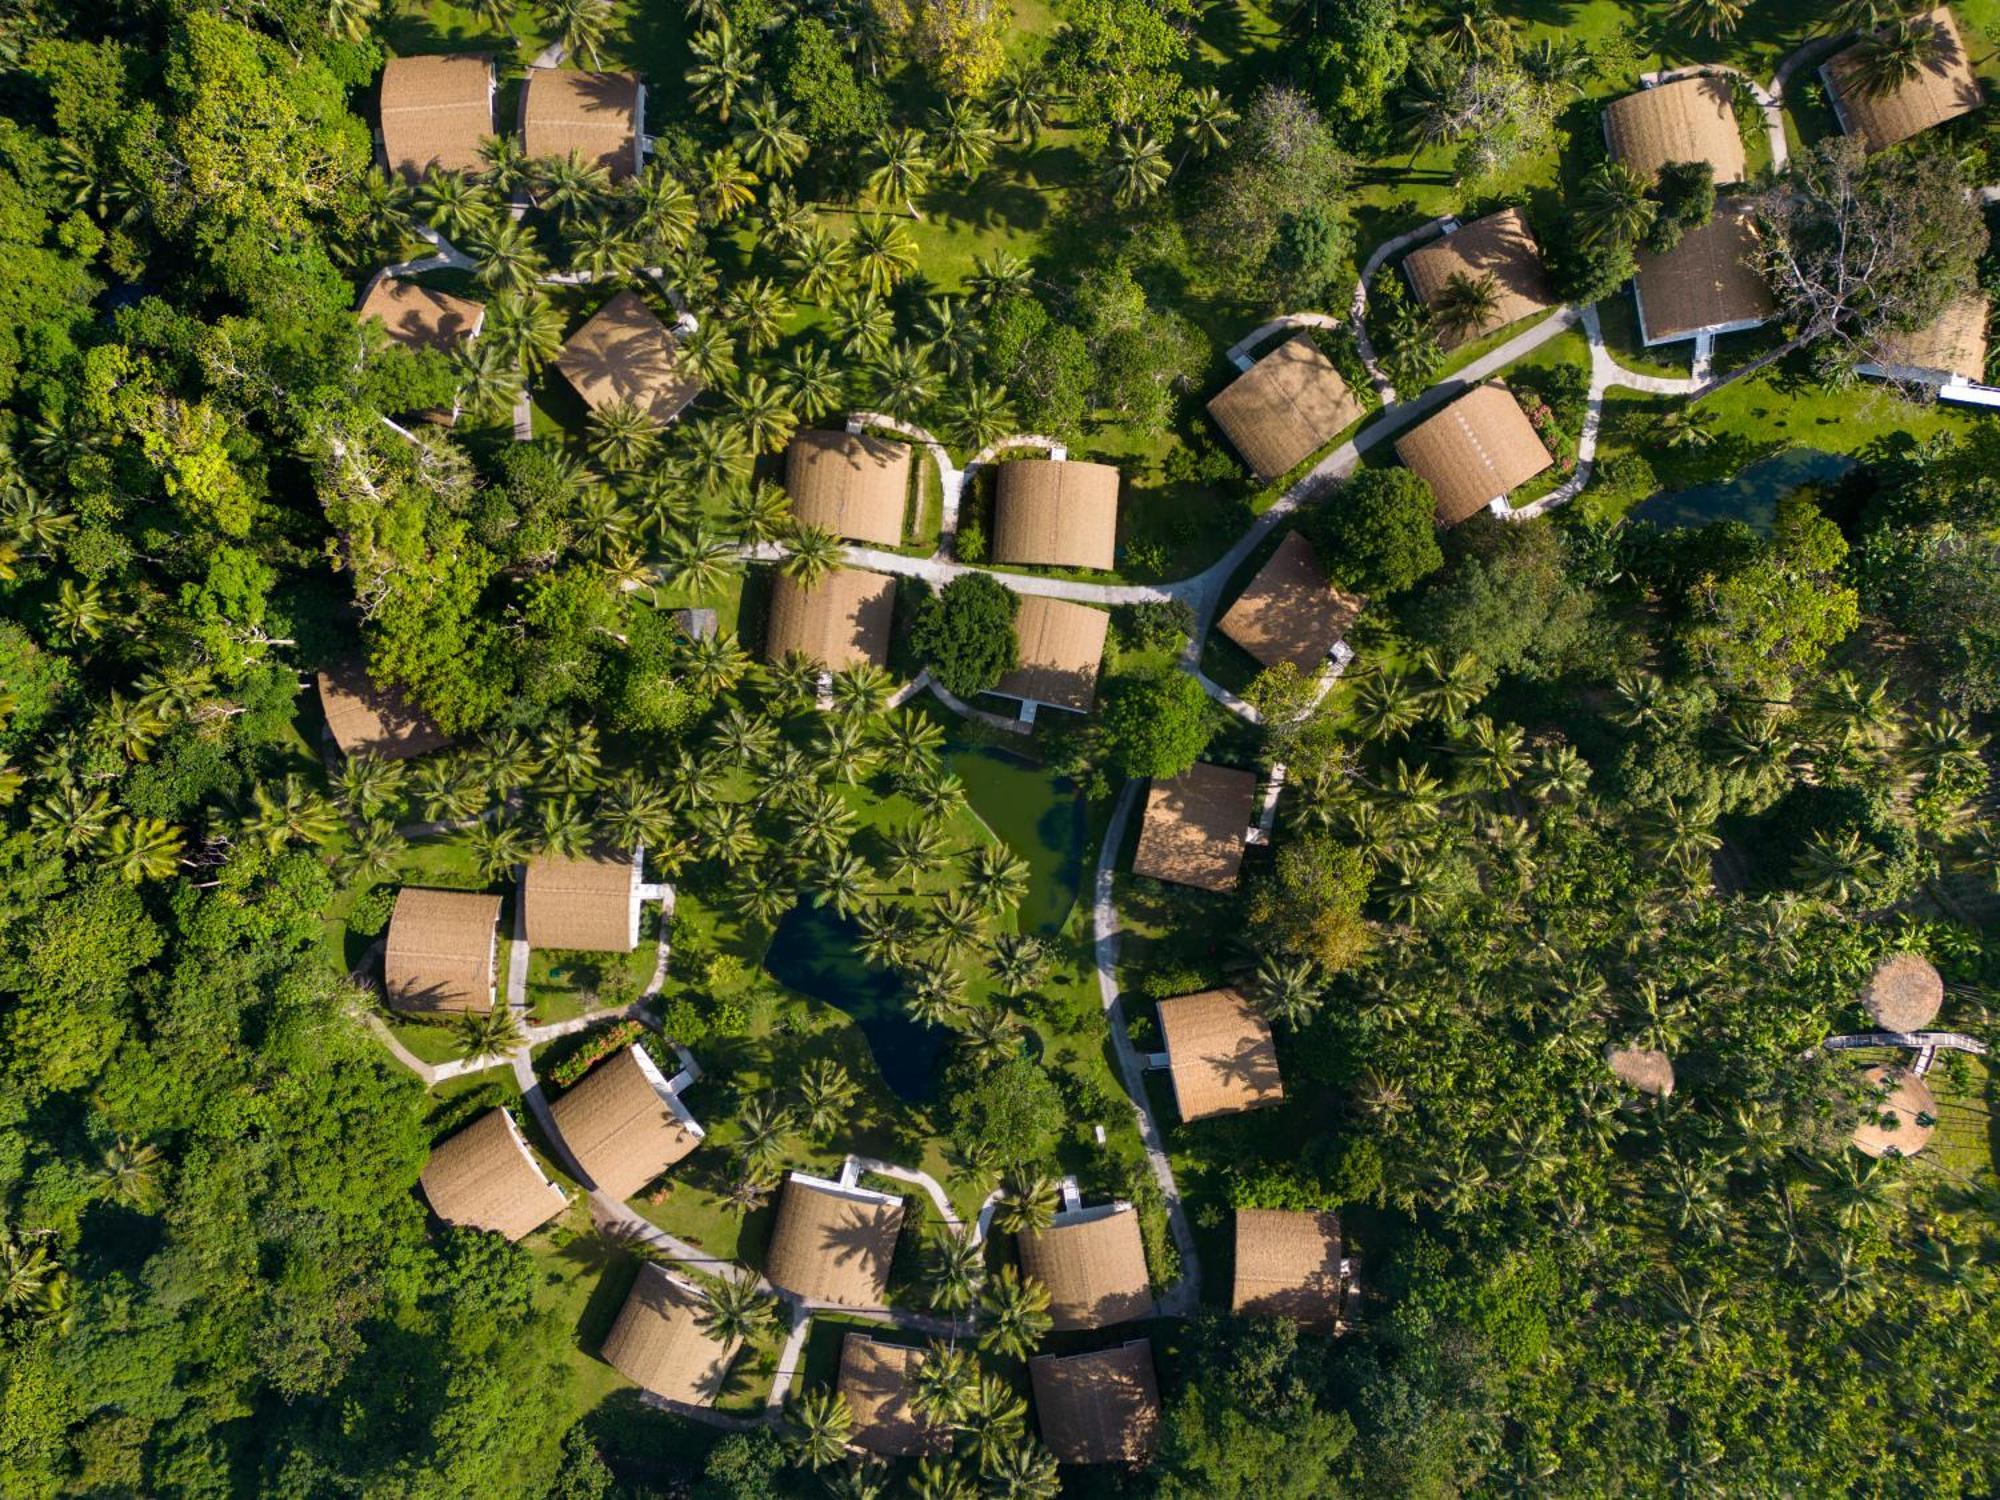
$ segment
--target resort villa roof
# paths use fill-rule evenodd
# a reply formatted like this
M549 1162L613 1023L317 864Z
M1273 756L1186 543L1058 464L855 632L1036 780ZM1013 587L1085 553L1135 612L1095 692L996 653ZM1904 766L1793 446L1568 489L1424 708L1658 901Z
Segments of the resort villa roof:
M1217 892L1235 888L1257 792L1254 773L1199 762L1178 776L1152 781L1132 868L1136 874Z
M550 854L529 859L522 885L523 916L526 939L531 948L630 953L637 945L639 921L639 868L633 855L624 851L598 850L577 859Z
M1643 342L1649 346L1756 327L1774 316L1775 305L1756 263L1757 236L1747 205L1740 200L1720 202L1710 223L1687 231L1673 248L1659 255L1642 249L1636 253L1637 271L1633 284Z
M781 572L773 575L766 635L766 656L776 662L795 651L834 672L865 663L887 666L896 587L893 577L864 570L836 568L809 587Z
M1605 1055L1608 1068L1621 1082L1643 1093L1657 1097L1664 1097L1671 1094L1675 1085L1675 1074L1671 1058L1664 1051L1648 1048L1607 1046Z
M342 753L349 756L368 754L387 759L401 759L423 755L451 743L429 718L411 706L397 687L378 688L358 661L350 660L317 672L317 683L326 726Z
M1042 1283L1049 1291L1052 1328L1059 1331L1100 1328L1151 1316L1155 1310L1138 1217L1131 1205L1120 1203L1058 1213L1048 1230L1023 1234L1018 1242L1022 1273Z
M477 54L399 56L386 61L380 80L379 105L383 155L389 171L409 183L420 181L433 167L451 171L471 171L481 167L480 142L496 133L494 114L495 74L491 58Z
M636 74L533 67L527 73L520 110L524 152L529 159L566 158L573 153L583 162L602 164L614 182L635 174L641 163L641 118L644 90Z
M1114 565L1119 479L1118 469L1106 464L1075 460L1021 459L998 465L993 556L1001 564L1110 570Z
M555 1100L551 1110L559 1132L593 1185L619 1199L629 1198L695 1149L705 1134L670 1087L667 1079L641 1046L634 1045L603 1061Z
M655 1263L644 1263L601 1348L604 1359L642 1389L665 1400L699 1406L711 1404L723 1388L731 1362L738 1346L712 1338L699 1324L708 1302L696 1289Z
M1306 1328L1331 1334L1339 1328L1343 1292L1341 1227L1338 1215L1330 1211L1306 1212L1238 1208L1235 1212L1235 1259L1232 1310L1240 1314L1288 1318Z
M771 1282L807 1301L876 1309L884 1304L892 1262L904 1215L901 1198L792 1171L783 1187L766 1261L765 1273Z
M678 365L676 337L637 293L627 288L614 295L568 339L555 362L559 371L593 411L621 403L632 405L662 424L671 420L702 391L701 380Z
M795 435L787 451L785 484L797 523L819 528L835 536L894 548L901 545L913 454L909 445L865 434L811 429Z
M1855 1147L1870 1157L1913 1156L1928 1142L1935 1128L1937 1103L1925 1079L1907 1067L1880 1064L1865 1070L1861 1080L1870 1094L1851 1138Z
M1137 1339L1108 1350L1067 1356L1039 1355L1030 1360L1029 1369L1037 1417L1044 1443L1060 1462L1073 1464L1140 1463L1150 1458L1156 1447L1161 1410L1149 1339Z
M419 1179L425 1195L437 1217L452 1224L495 1232L515 1242L561 1213L568 1203L561 1189L545 1176L514 1122L504 1109L494 1108L434 1147Z
M1309 335L1300 332L1260 359L1208 403L1207 411L1259 478L1269 481L1291 470L1363 415L1364 408L1322 350Z
M1333 587L1322 570L1311 542L1298 530L1288 531L1280 545L1217 623L1220 631L1266 668L1288 661L1309 677L1316 672L1362 611L1362 601Z
M1717 185L1741 182L1747 174L1746 152L1735 112L1733 89L1729 79L1703 75L1668 82L1615 100L1604 109L1603 122L1606 141L1613 158L1650 183L1667 163L1703 161L1711 165Z
M1176 1103L1184 1122L1233 1113L1283 1101L1284 1095L1270 1025L1237 988L1222 988L1159 1001L1158 1016Z
M1552 458L1516 398L1503 386L1483 383L1396 438L1395 449L1402 462L1423 479L1434 495L1439 526L1455 526L1553 465Z
M856 1331L847 1332L842 1342L837 1391L847 1402L853 1418L851 1442L883 1456L912 1456L948 1450L952 1441L948 1430L922 1422L910 1404L913 1376L926 1357L923 1349L884 1342Z
M1985 384L1990 303L1985 293L1975 293L1952 301L1932 323L1913 331L1887 334L1879 341L1871 360L1859 367L1862 372L1894 379L1941 384L1955 380L1973 384Z
M432 349L446 354L478 334L486 311L481 303L385 274L374 279L356 313L358 322L380 321L390 342L414 350Z
M1940 6L1910 20L1911 27L1929 32L1934 52L1913 75L1886 89L1869 90L1866 63L1872 43L1865 39L1833 56L1820 70L1831 102L1844 132L1860 141L1867 150L1878 151L1980 107L1984 94L1955 18L1949 8Z
M1529 316L1555 308L1558 301L1548 281L1538 246L1520 207L1509 207L1461 227L1409 253L1401 264L1419 301L1433 307L1455 274L1476 282L1490 275L1497 295L1494 310L1477 328L1454 338L1451 343L1475 338Z
M1906 951L1891 955L1878 964L1863 988L1861 999L1877 1026L1884 1031L1907 1033L1920 1030L1936 1019L1944 999L1943 980L1934 966L1921 955Z
M1092 710L1109 624L1106 611L1041 595L1022 595L1015 623L1019 664L1001 677L992 690L999 695L1084 713Z
M493 1008L500 896L481 893L403 887L398 893L387 933L384 960L384 985L389 1005L398 1010L428 1012L486 1012Z

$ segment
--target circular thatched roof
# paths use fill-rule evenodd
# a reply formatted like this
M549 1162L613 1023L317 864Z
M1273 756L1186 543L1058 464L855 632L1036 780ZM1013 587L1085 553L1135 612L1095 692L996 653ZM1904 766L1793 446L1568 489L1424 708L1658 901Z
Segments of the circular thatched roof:
M1666 1053L1655 1049L1606 1047L1606 1061L1613 1074L1626 1084L1644 1093L1662 1097L1671 1094L1675 1080L1672 1062Z
M1862 1082L1878 1097L1869 1099L1852 1136L1854 1146L1871 1157L1914 1156L1930 1139L1935 1125L1920 1123L1918 1116L1935 1121L1936 1101L1924 1078L1901 1066L1880 1065L1865 1070Z
M1898 952L1880 962L1862 991L1862 1001L1879 1027L1889 1031L1912 1032L1929 1024L1939 1014L1943 999L1943 983L1936 969L1924 957L1911 952Z

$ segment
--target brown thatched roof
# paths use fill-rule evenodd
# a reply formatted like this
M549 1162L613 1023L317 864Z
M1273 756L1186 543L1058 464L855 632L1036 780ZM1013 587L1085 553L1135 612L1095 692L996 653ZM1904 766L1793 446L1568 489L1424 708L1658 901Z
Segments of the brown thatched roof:
M1942 1007L1944 995L1943 982L1936 968L1920 954L1904 951L1888 956L1874 969L1862 992L1862 1000L1876 1024L1883 1030L1904 1033L1917 1031L1934 1021Z
M1757 241L1748 205L1740 200L1720 202L1710 223L1687 232L1672 249L1662 254L1639 250L1634 285L1643 337L1649 345L1695 337L1699 333L1757 325L1775 315L1775 304L1756 264Z
M1925 1079L1906 1067L1879 1064L1864 1071L1862 1078L1869 1095L1852 1136L1854 1146L1870 1157L1915 1156L1931 1138L1936 1125L1919 1123L1919 1115L1934 1122L1937 1114L1936 1100Z
M406 887L399 891L388 930L384 961L384 985L389 1004L398 1010L423 1012L485 1012L493 1008L497 927L502 898L488 894Z
M1364 407L1314 340L1303 332L1277 346L1209 402L1207 410L1260 479L1269 481L1291 470L1363 415Z
M1554 462L1516 398L1501 385L1484 384L1461 396L1396 439L1395 448L1400 460L1427 483L1436 501L1438 525L1455 526L1551 466Z
M637 1279L601 1348L604 1359L641 1388L664 1399L695 1405L711 1405L724 1386L731 1362L740 1346L714 1339L703 1330L699 1321L708 1304L700 1292L655 1263L642 1264Z
M1607 1046L1606 1061L1611 1072L1625 1084L1644 1093L1658 1097L1670 1096L1675 1085L1675 1076L1671 1058L1664 1052L1656 1049Z
M874 1453L889 1456L911 1456L948 1451L952 1443L949 1430L924 1423L909 1404L915 1374L926 1358L924 1349L885 1342L851 1330L843 1338L837 1390L846 1400L854 1419L850 1441Z
M913 454L910 446L870 435L810 429L797 434L788 448L785 484L797 521L848 539L891 547L901 546Z
M679 365L675 336L638 294L626 288L612 297L567 340L555 364L570 384L593 410L620 403L631 404L663 424L672 419L704 388L699 378Z
M1332 587L1320 566L1313 546L1301 532L1289 531L1277 549L1218 622L1218 629L1266 668L1288 661L1308 675L1315 673L1361 612L1362 600Z
M434 1212L449 1223L498 1233L515 1242L561 1213L567 1201L561 1189L545 1176L509 1114L496 1107L435 1146L421 1175L421 1186Z
M430 349L447 353L477 334L484 318L484 304L386 274L375 280L357 311L358 322L380 321L391 343L414 350Z
M795 1172L789 1174L782 1192L765 1268L769 1281L809 1301L868 1308L883 1306L904 1210L902 1199L854 1187L850 1188Z
M774 662L795 651L834 672L865 663L887 666L896 587L893 577L864 570L835 568L809 588L781 572L773 577L766 635L766 656Z
M1046 566L1108 570L1114 565L1119 480L1118 470L1108 465L1075 460L1023 459L1000 464L995 509L994 559L1002 564Z
M1267 1021L1238 989L1224 988L1159 1001L1158 1017L1177 1106L1185 1122L1281 1102L1284 1096L1271 1030Z
M1706 161L1711 165L1717 185L1743 181L1747 171L1746 153L1734 108L1733 90L1728 79L1704 75L1672 81L1613 101L1604 111L1605 134L1612 157L1650 182L1670 162Z
M1559 302L1547 279L1539 249L1521 209L1513 206L1474 221L1408 254L1402 266L1419 300L1433 307L1455 274L1476 282L1490 275L1498 295L1493 311L1476 330L1455 336L1449 343L1462 342L1555 307Z
M999 694L1086 713L1092 709L1109 623L1108 613L1083 605L1039 595L1023 595L1015 623L1018 646L1018 666L1001 677L993 690Z
M1329 1333L1338 1330L1343 1292L1341 1227L1334 1212L1300 1212L1238 1208L1235 1214L1235 1262L1232 1310L1242 1314L1288 1318L1306 1328Z
M1934 53L1916 75L1885 92L1870 93L1864 83L1869 41L1860 42L1832 57L1821 70L1844 132L1859 139L1869 151L1878 151L1976 109L1984 102L1982 88L1955 18L1949 8L1940 6L1912 20L1911 25L1927 30L1934 43Z
M325 722L341 752L350 756L369 754L388 759L415 757L446 746L451 742L429 718L411 706L398 687L378 688L358 661L347 661L316 674Z
M697 1148L703 1133L667 1088L667 1080L640 1046L635 1045L601 1062L553 1103L552 1112L558 1129L578 1163L596 1187L620 1199L629 1198Z
M1041 1282L1050 1292L1052 1328L1060 1331L1099 1328L1152 1316L1154 1305L1137 1212L1130 1207L1116 1204L1061 1213L1047 1231L1024 1234L1018 1243L1023 1274Z
M495 76L490 58L477 54L396 57L386 61L380 80L380 120L384 154L390 172L414 184L433 167L455 171L472 171L481 168L480 142L496 133L493 111Z
M1255 774L1199 762L1177 777L1155 780L1150 787L1133 867L1134 873L1216 892L1235 888L1256 798Z
M529 159L565 158L574 152L584 163L600 163L615 181L631 176L638 170L641 90L637 75L535 67L528 71L521 108L524 150Z
M630 952L637 944L639 871L630 852L603 850L575 859L543 854L528 861L522 892L526 937L530 947L607 952Z
M1916 331L1888 334L1880 340L1873 361L1891 375L1901 378L1921 377L1956 378L1976 384L1986 382L1990 301L1984 293L1975 293L1952 301L1933 322Z
M1157 1444L1161 1410L1149 1339L1138 1339L1109 1350L1067 1356L1039 1355L1029 1362L1036 1412L1044 1443L1060 1462L1076 1464L1143 1463L1151 1457Z

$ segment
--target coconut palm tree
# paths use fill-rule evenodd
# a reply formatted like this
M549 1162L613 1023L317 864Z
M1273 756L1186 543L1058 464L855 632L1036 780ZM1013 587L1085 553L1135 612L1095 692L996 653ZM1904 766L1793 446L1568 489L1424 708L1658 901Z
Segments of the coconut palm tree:
M413 197L416 214L441 234L455 241L491 224L495 217L491 201L479 183L466 173L433 166L419 184Z
M983 324L971 314L967 298L952 296L938 296L925 299L920 327L930 351L953 379L963 378L970 372L973 360L983 346Z
M891 832L886 839L889 856L889 872L892 878L912 889L925 876L941 869L952 857L949 842L938 825L926 819L920 819Z
M933 1339L913 1372L909 1399L912 1410L926 1426L936 1429L948 1429L958 1424L976 1393L979 1379L978 1366L970 1350L956 1343Z
M1002 386L974 380L966 383L953 404L949 431L965 447L980 450L1016 429L1018 421L1011 400Z
M95 1178L104 1194L114 1201L142 1211L150 1211L158 1201L159 1177L163 1168L163 1158L158 1149L146 1142L121 1134L103 1151Z
M755 1279L749 1274L725 1273L706 1289L706 1305L697 1316L697 1323L709 1338L728 1346L752 1341L776 1325L776 1300L759 1290Z
M574 859L583 857L595 841L596 831L588 815L574 795L543 802L537 809L534 842L537 852L560 858Z
M784 1157L795 1122L790 1110L781 1106L772 1094L755 1095L744 1102L738 1112L739 1137L738 1151L753 1175L765 1178L772 1174Z
M1007 1358L1026 1359L1051 1327L1049 1290L1038 1281L1022 1275L1013 1265L1006 1265L989 1279L979 1301L985 1324L979 1335L980 1348Z
M770 720L761 715L748 712L739 704L731 702L710 733L710 742L718 754L738 766L751 766L768 756L777 742L777 730Z
M887 670L864 660L832 674L830 690L836 712L846 719L864 720L879 712L893 693L894 682ZM871 766L875 758L871 752L867 759Z
M695 197L707 222L719 225L727 222L754 204L757 177L743 164L734 147L720 147L707 152L700 161Z
M663 251L684 248L691 245L698 218L698 208L692 195L664 161L655 161L625 189L633 208L633 233L641 243Z
M544 0L539 8L543 31L554 38L570 56L580 58L590 69L600 67L602 52L612 18L611 7L607 0Z
M918 773L935 765L938 751L944 740L944 731L935 721L923 713L904 707L878 721L876 728L886 762L892 771L905 775Z
M569 792L587 790L596 784L601 766L598 731L589 723L572 726L550 721L536 734L535 749L543 785Z
M103 586L98 580L89 580L80 587L71 579L63 579L49 614L57 627L71 643L97 640L114 617Z
M1499 287L1496 279L1490 271L1475 277L1455 270L1446 279L1430 309L1432 322L1439 336L1447 342L1455 343L1480 332L1497 317L1499 309Z
M664 845L668 840L673 822L670 804L665 792L637 772L628 770L615 779L599 796L595 808L595 824L621 848Z
M697 487L708 492L719 492L751 467L753 456L738 426L713 419L681 426L688 476Z
M871 371L876 387L875 406L906 421L927 405L937 394L938 378L930 367L927 352L917 346L899 343L874 364Z
M794 276L798 293L810 302L823 303L845 284L845 274L849 259L849 242L836 237L821 225L813 224L794 238L786 248L784 259L786 267Z
M950 965L935 960L919 959L908 966L907 973L911 988L907 1005L910 1016L926 1026L952 1025L965 1003L965 979Z
M755 99L744 104L739 127L733 135L733 140L744 160L765 178L787 176L806 161L811 151L810 144L797 128L797 112L783 108L767 89Z
M1165 153L1159 142L1142 126L1117 128L1105 152L1101 173L1103 181L1117 207L1134 207L1150 199L1164 186L1171 174Z
M1895 15L1861 41L1846 80L1864 97L1891 95L1935 67L1950 51L1950 35L1926 16Z
M613 474L629 473L641 468L658 448L663 428L650 412L629 401L617 400L593 410L588 419L588 450L593 457Z
M872 873L865 860L850 850L828 855L814 866L809 887L813 906L822 908L830 906L843 918L852 916L865 905L868 899L868 883Z
M891 311L879 295L864 288L839 296L832 305L829 332L844 353L856 359L867 360L877 358L887 350L894 332L894 321Z
M736 373L734 337L720 318L710 318L677 337L677 358L706 385L713 388L726 384Z
M1668 14L1669 24L1702 31L1712 42L1734 31L1747 7L1748 0L1678 0Z
M854 814L848 804L827 789L815 787L802 795L791 810L790 821L794 842L800 853L807 857L829 857L845 848L854 828Z
M968 1229L954 1229L940 1225L933 1233L930 1244L929 1281L929 1300L932 1307L950 1313L962 1313L974 1304L985 1275L985 1253L983 1243Z
M824 1136L845 1120L860 1094L859 1087L839 1062L829 1058L819 1058L809 1065L799 1079L799 1117L809 1135Z
M994 954L989 961L989 969L1003 993L1011 997L1018 996L1034 988L1046 975L1048 966L1047 949L1038 937L1024 934L1003 934L997 940Z
M885 295L917 267L917 253L915 243L903 226L891 219L877 217L861 220L849 241L851 264L861 284L874 293Z
M1060 1189L1057 1180L1036 1167L1014 1174L1007 1186L1007 1195L996 1210L995 1221L1004 1232L1017 1235L1043 1234L1051 1225L1060 1201Z
M1879 875L1882 858L1881 850L1864 842L1860 834L1851 829L1835 838L1823 830L1812 832L1807 845L1794 860L1793 875L1810 893L1846 906L1866 898Z
M1012 1015L997 1007L974 1007L960 1018L960 1044L966 1055L984 1064L999 1064L1020 1055L1022 1028Z
M276 796L263 783L252 788L253 811L243 820L243 834L260 842L274 855L293 843L325 844L338 834L343 824L331 801L305 783L297 773L287 773Z
M762 216L762 231L765 244L787 251L806 232L817 225L817 220L812 210L781 182L771 182L767 188Z
M577 217L598 213L610 191L609 173L601 161L583 159L577 151L572 150L563 156L546 158L531 164L534 194L540 206L554 213L566 225Z
M1491 676L1475 657L1465 652L1446 663L1435 652L1427 649L1419 656L1419 664L1427 680L1420 697L1425 713L1448 727L1455 725L1463 718L1467 710L1483 698L1491 685Z
M532 177L531 164L519 140L506 134L483 138L477 149L481 164L478 174L480 182L503 198L511 199L526 189ZM504 4L504 0L494 0L498 4Z
M904 792L926 816L942 824L949 821L965 804L964 782L955 774L934 766L906 787Z
M966 888L968 893L983 906L997 913L1018 906L1026 893L1030 872L1028 865L1003 844L982 845L974 853L967 872Z
M945 172L968 181L977 178L990 161L997 137L985 111L971 99L948 99L942 111L933 111L930 122L937 163Z
M509 820L496 820L476 826L468 836L468 847L476 869L485 881L494 882L509 878L515 867L525 863L529 853L527 841L519 825Z
M1062 1489L1056 1457L1038 1442L1027 1440L1002 1447L983 1469L982 1474L989 1491L998 1500L1054 1500Z
M886 131L875 143L880 160L867 177L867 188L876 201L892 207L898 206L914 220L922 217L913 202L925 192L933 163L921 132L907 127Z
M1213 153L1226 150L1230 142L1229 132L1239 121L1239 116L1219 91L1211 86L1190 91L1186 97L1189 113L1182 127L1182 136L1189 144L1175 170L1192 155L1205 160Z
M507 1055L523 1044L524 1035L513 1011L503 1003L487 1011L467 1014L458 1022L456 1048L459 1057L468 1061Z
M628 225L604 217L591 217L568 224L564 231L571 269L599 279L620 277L631 271L640 261L640 248Z
M989 1373L982 1374L978 1388L965 1403L965 1412L959 1424L968 1441L969 1455L984 1469L1010 1448L1021 1443L1025 1432L1026 1404L1000 1375Z
M1503 60L1511 56L1513 47L1512 23L1497 13L1491 0L1454 0L1445 9L1437 31L1438 38L1447 51L1461 58L1474 59L1496 58Z
M806 654L794 650L786 652L780 660L766 665L765 676L774 704L780 712L796 711L814 705L821 666ZM808 784L813 779L812 768L796 748L787 746L780 751L773 765L788 764L804 767Z
M701 693L715 693L729 691L752 670L753 664L748 654L734 636L717 633L688 642L681 648L681 667L686 679Z
M341 766L337 782L337 795L349 813L364 820L372 818L398 796L404 779L407 762L386 759L366 752L345 758Z
M809 590L839 565L844 550L840 540L819 527L795 525L788 542L787 553L780 565L782 571Z
M730 396L735 421L743 435L747 447L754 453L774 453L786 448L797 428L797 417L786 402L782 389L771 384L763 374L754 372L744 376L742 382Z
M105 863L126 883L135 884L170 878L177 873L184 844L183 832L161 818L121 816L110 825L104 846Z
M995 87L992 99L993 114L1009 137L1029 146L1037 145L1041 132L1050 120L1050 90L1044 73L1038 68L1014 66L1003 72Z
M900 968L906 966L912 950L921 939L921 932L915 912L906 905L882 903L861 910L856 916L862 934L856 948L865 962L880 968Z
M1290 959L1274 954L1266 954L1260 959L1253 984L1253 995L1259 1008L1268 1017L1294 1028L1301 1026L1316 1013L1324 994L1324 980L1311 958Z
M792 1444L801 1464L815 1470L840 1462L846 1453L854 1418L846 1398L837 1389L823 1386L808 1393L794 1404L791 1413Z
M761 56L740 41L727 17L719 17L713 26L700 32L690 39L687 47L696 64L684 74L690 89L690 99L697 108L713 114L724 125L730 122L731 111L740 96L756 81Z
M779 367L779 380L788 402L804 421L815 421L845 405L846 395L843 376L833 365L829 351L817 343L808 343L796 349L790 359Z
M325 0L325 28L330 35L349 42L359 42L367 37L371 28L380 18L381 0Z
M1589 764L1571 745L1544 746L1528 779L1529 791L1541 801L1559 795L1573 801L1582 797L1587 790L1591 771Z
M351 878L381 879L391 876L410 844L387 819L373 819L364 823L340 858L338 867Z
M850 716L842 716L828 722L824 727L816 749L820 770L834 780L847 785L856 785L872 771L875 760L874 752L866 740L864 724Z
M470 234L468 249L475 261L475 277L483 285L503 291L525 292L533 286L546 268L546 262L531 232L524 224L499 215L479 225Z
M471 344L460 344L454 352L453 363L458 382L459 398L464 408L478 417L500 415L513 406L525 387L526 378L516 354L498 342L481 340Z
M974 256L972 274L966 279L974 302L983 307L1030 289L1033 274L1026 262L1006 250L997 250L990 256Z
M1606 242L1623 246L1634 245L1646 235L1658 213L1658 204L1648 196L1648 181L1622 163L1609 161L1598 164L1582 181L1577 198L1579 234L1586 246Z
M490 302L479 342L481 346L491 342L532 375L559 355L564 342L564 319L562 314L536 287L521 291L507 291Z
M19 1316L46 1311L65 1275L46 1244L47 1232L16 1231L0 1225L0 1314Z
M946 960L953 962L984 943L986 932L986 911L969 891L960 889L943 896L927 913L927 923L933 939Z
M746 350L754 354L775 345L782 335L785 322L792 310L790 300L783 290L764 277L750 277L732 286L725 303L725 314L739 332Z

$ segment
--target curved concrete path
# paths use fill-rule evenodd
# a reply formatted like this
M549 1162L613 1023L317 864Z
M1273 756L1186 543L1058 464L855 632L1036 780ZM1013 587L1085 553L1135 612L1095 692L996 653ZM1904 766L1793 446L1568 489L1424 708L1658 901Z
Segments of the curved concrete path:
M1334 315L1314 312L1299 312L1279 316L1259 326L1226 351L1225 357L1240 371L1248 371L1256 362L1250 352L1278 332L1301 327L1336 328L1342 326L1342 320Z
M1350 305L1349 319L1361 357L1385 409L1395 405L1399 399L1395 388L1379 365L1367 327L1368 289L1374 277L1388 258L1404 250L1447 232L1459 222L1451 215L1440 216L1379 244L1371 253L1362 267Z
M955 537L963 477L973 466L969 462L964 472L955 467L945 444L926 430L886 414L868 411L850 412L847 421L848 431L855 431L862 427L875 427L894 432L925 449L936 470L941 496L941 518L939 543L935 556L942 558L948 554L950 538Z

